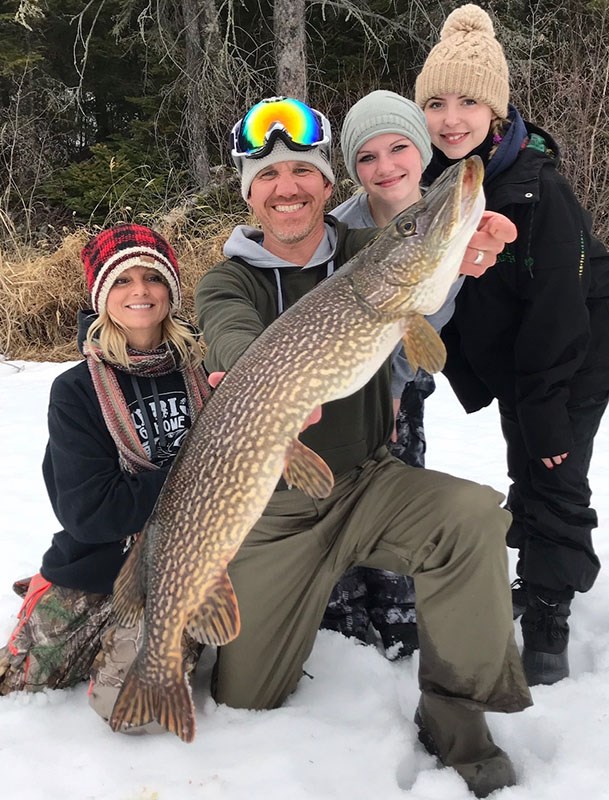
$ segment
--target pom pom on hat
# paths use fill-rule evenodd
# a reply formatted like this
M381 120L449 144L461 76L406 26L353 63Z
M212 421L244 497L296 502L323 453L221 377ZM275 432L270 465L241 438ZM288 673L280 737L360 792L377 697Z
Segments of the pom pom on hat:
M509 90L509 70L503 49L496 38L492 21L488 14L478 6L470 3L454 10L447 18L442 29L439 42L433 47L415 83L415 101L423 109L430 98L444 94L454 94L464 95L489 106L498 117L506 119L508 112Z
M84 265L87 287L91 297L92 308L98 313L105 311L108 294L118 276L127 269L136 266L150 267L158 271L168 283L172 309L178 309L181 303L181 295L178 263L173 249L163 237L151 229L137 224L125 224L112 227L99 233L86 244L81 253L81 258Z
M345 118L341 133L341 146L346 167L351 178L356 183L360 183L357 173L356 161L358 152L365 143L376 136L389 133L403 136L409 139L421 154L423 170L428 164L432 157L431 142L424 114L415 103L391 91L377 90L365 96L352 106Z

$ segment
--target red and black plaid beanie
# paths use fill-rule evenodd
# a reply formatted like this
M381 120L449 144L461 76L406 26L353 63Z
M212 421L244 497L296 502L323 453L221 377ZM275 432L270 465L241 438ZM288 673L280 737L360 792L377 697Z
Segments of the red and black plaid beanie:
M81 256L85 269L85 275L93 309L98 313L105 310L108 293L117 277L128 268L135 266L153 266L165 279L169 286L172 309L178 309L181 303L179 268L175 253L167 241L159 234L147 227L136 224L123 224L104 230L91 239L82 250ZM154 265L149 262L152 258Z

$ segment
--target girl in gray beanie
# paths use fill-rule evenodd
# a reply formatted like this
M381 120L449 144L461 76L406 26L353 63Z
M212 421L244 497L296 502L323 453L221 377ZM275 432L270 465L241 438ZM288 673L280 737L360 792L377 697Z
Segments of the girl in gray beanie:
M420 183L423 171L431 160L432 148L424 113L415 103L391 91L377 90L363 97L349 110L341 129L341 146L346 167L353 182L363 188L333 211L332 215L354 228L385 226L397 213L421 199ZM366 641L370 622L380 635L388 658L392 660L411 655L418 646L413 580L405 576L364 567L353 567L341 580L332 593L322 626ZM423 423L424 401L435 389L434 377L420 369L414 375L401 351L394 360L393 396L396 415L396 429L391 448L393 454L411 466L423 467L426 444ZM437 331L450 318L454 305L454 298L461 283L459 279L442 309L429 319Z
M377 90L360 99L349 111L343 123L341 134L341 146L346 168L353 182L365 190L355 195L332 212L334 216L345 221L352 227L384 226L398 213L420 198L419 185L423 171L431 159L431 142L423 112L415 103L391 91Z

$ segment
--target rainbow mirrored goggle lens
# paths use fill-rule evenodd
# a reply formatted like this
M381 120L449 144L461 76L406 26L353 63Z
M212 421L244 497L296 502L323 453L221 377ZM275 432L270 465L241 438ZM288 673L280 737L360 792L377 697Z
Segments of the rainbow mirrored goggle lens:
M231 136L231 149L233 158L259 158L268 154L272 149L277 138L281 138L292 150L307 150L316 146L329 145L331 140L329 122L322 114L293 98L271 98L255 104L234 127Z

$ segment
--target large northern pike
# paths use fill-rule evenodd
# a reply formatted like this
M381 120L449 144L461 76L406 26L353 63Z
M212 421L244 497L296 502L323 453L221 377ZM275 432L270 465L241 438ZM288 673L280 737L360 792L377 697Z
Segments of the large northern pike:
M182 662L182 635L185 628L197 641L223 646L239 634L239 608L226 568L269 501L280 477L311 496L324 497L330 494L335 479L325 462L297 439L304 423L316 406L353 394L374 375L402 338L410 365L434 372L442 368L446 354L440 338L423 316L438 311L459 271L464 252L484 209L482 162L475 156L447 170L418 203L397 216L375 239L333 275L315 287L269 326L250 346L224 378L195 421L175 461L152 514L115 583L114 606L120 623L133 625L145 607L144 642L124 682L109 722L113 729L144 724L154 719L186 741L193 741L195 730L194 709Z

